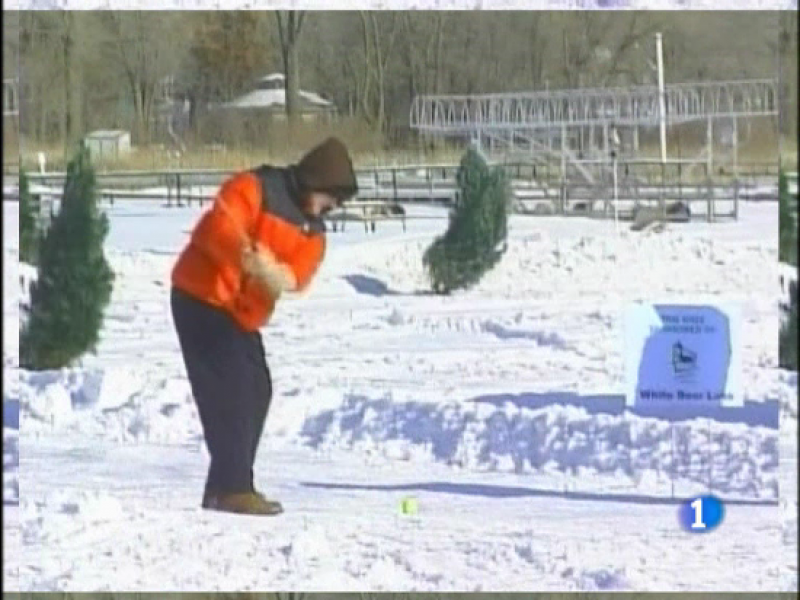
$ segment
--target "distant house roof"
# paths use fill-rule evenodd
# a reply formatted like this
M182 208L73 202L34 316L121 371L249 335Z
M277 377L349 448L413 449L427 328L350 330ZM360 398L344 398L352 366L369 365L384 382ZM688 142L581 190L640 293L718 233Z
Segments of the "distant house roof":
M223 108L245 109L254 108L275 108L284 107L286 103L285 78L282 73L274 73L260 78L255 89L229 102L221 104ZM298 93L302 103L308 108L315 110L331 110L335 108L333 103L312 92L299 90Z
M112 139L122 137L130 134L128 131L120 130L97 130L87 134L86 137L88 139Z
M260 79L260 82L279 82L282 86L286 76L281 73L272 73L274 74L267 75Z

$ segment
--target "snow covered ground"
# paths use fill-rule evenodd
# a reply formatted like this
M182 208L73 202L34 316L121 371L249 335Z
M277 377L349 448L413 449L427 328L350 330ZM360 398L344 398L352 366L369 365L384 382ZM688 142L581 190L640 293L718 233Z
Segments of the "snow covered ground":
M779 282L777 204L745 203L738 223L676 225L661 233L616 233L613 223L580 219L513 217L509 248L501 264L472 291L442 298L426 294L420 254L446 223L444 211L414 207L406 234L399 223L379 224L376 235L355 224L331 236L328 257L311 292L283 303L264 336L277 393L256 467L257 485L284 502L288 512L274 520L211 514L198 509L207 460L168 310L168 275L173 262L200 208L163 208L159 202L130 201L108 208L112 226L106 250L118 278L97 354L60 373L30 373L18 369L19 310L34 271L18 262L18 215L15 203L4 202L5 324L4 471L6 589L37 590L687 590L797 590L797 379L777 368ZM736 301L742 305L743 383L747 407L738 412L676 421L623 411L622 314L628 301L660 301L698 295ZM695 537L678 528L676 500L707 489L732 502L720 529ZM401 516L398 503L409 495L418 499L418 515Z

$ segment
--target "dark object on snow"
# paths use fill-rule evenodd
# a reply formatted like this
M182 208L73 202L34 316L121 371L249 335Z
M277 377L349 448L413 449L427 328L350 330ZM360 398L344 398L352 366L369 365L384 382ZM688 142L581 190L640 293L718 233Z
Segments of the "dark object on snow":
M681 201L670 203L666 205L666 213L670 222L689 222L691 219L691 211L689 205Z
M37 265L40 244L42 239L42 232L36 216L36 204L30 191L29 179L24 169L20 171L19 182L19 261L33 265Z
M405 208L401 205L397 203L392 203L388 205L388 209L387 211L389 215L394 216L405 216L406 212Z
M651 206L636 206L632 212L632 217L633 223L631 226L631 231L641 231L655 224L663 224L667 222L674 223L685 223L691 221L691 213L689 205L680 201L667 204L665 209L666 215L666 220L662 217L660 208Z
M223 510L226 505L224 498L233 494L243 495L255 493L253 481L253 466L272 396L272 385L261 336L258 331L250 332L241 329L229 314L173 288L171 300L172 313L193 395L197 406L211 460L206 483L205 504L214 498L218 509ZM236 506L257 506L256 500L241 497L229 500Z
M786 263L797 266L797 233L798 229L797 216L797 193L792 197L789 188L789 180L785 172L781 170L779 178L779 262Z
M784 369L797 371L798 367L798 311L797 306L798 290L797 281L791 281L788 285L789 298L781 302L781 323L779 335L779 366Z

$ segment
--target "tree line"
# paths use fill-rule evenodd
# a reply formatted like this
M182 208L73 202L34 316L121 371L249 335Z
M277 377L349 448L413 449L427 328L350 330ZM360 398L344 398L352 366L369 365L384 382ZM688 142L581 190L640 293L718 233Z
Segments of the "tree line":
M37 143L74 142L89 130L116 127L130 130L137 145L151 143L158 132L156 115L166 81L172 78L173 91L191 107L188 129L201 139L204 110L249 90L258 78L275 71L286 74L289 117L296 114L298 88L311 90L334 102L340 115L359 122L388 141L400 143L409 134L408 115L413 98L419 94L469 94L603 86L626 86L656 83L654 32L663 32L666 83L782 76L782 117L779 126L788 137L796 134L797 78L797 20L779 12L579 11L560 12L284 11L143 12L129 11L21 11L7 14L4 24L4 73L17 73L21 82L21 135Z

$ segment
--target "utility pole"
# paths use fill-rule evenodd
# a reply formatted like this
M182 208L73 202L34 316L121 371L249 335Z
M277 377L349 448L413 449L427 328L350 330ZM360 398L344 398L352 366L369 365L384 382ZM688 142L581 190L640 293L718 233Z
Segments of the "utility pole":
M661 156L662 163L666 163L667 158L666 145L666 118L664 74L663 63L663 55L662 32L656 32L657 63L658 77L659 99L660 142Z
M663 51L662 36L661 32L656 32L657 61L659 96L660 147L661 151L661 183L662 189L660 203L660 211L662 218L666 218L666 203L664 197L664 189L667 157L666 144L666 117L664 75L663 68Z

